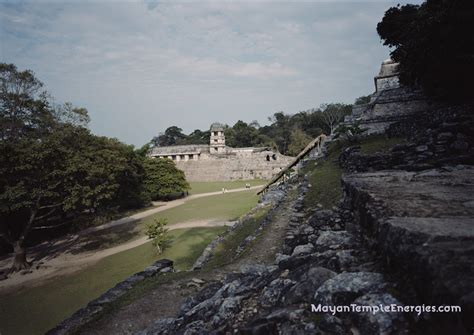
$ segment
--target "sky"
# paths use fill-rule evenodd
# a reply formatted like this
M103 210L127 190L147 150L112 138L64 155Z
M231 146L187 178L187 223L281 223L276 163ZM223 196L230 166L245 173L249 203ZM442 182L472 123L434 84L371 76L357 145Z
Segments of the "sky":
M80 0L61 1L57 0L26 2L0 0L0 62L15 63L20 70L29 69L35 73L58 103L69 102L88 109L91 119L90 129L96 134L117 138L126 143L141 146L171 125L180 126L186 134L196 129L207 130L213 121L232 125L238 120L268 124L268 117L279 111L291 114L317 107L322 103L335 102L352 103L357 97L374 92L373 79L390 50L382 44L376 32L376 26L387 9L401 1L237 1L215 1L211 2Z

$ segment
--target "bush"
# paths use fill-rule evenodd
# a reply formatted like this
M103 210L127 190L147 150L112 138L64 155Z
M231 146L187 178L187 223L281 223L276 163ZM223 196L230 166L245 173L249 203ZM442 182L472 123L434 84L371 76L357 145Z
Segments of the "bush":
M336 135L335 138L339 138L339 137L351 143L358 143L363 135L368 129L366 128L361 128L359 122L357 122L351 125L344 125L346 124L339 125L335 132Z
M170 231L165 227L168 223L166 219L156 219L151 223L147 224L146 229L146 234L148 238L152 240L152 245L157 249L157 253L160 254L171 245L171 238L168 233Z
M146 158L144 162L145 175L144 182L145 188L152 200L168 200L181 195L185 195L190 188L188 183L185 178L184 172L178 169L172 160L165 158Z

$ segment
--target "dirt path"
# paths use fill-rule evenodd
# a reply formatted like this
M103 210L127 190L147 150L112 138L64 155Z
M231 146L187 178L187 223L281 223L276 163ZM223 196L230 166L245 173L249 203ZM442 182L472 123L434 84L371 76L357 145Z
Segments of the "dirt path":
M157 288L148 292L142 297L123 307L115 312L100 319L83 330L81 334L95 335L104 334L119 334L123 335L135 333L149 326L159 318L175 317L186 297L196 292L198 289L192 285L189 285L193 278L198 278L208 282L212 282L223 279L226 274L238 271L241 266L248 264L272 264L276 253L282 245L295 197L291 192L273 214L273 219L256 242L236 261L217 269L189 272L180 279L164 283Z
M154 203L157 207L95 227L88 228L74 235L69 235L57 240L45 243L31 250L28 258L35 260L35 266L41 265L30 273L23 274L17 273L11 275L7 279L0 281L0 294L24 286L38 286L54 277L68 275L81 270L108 256L139 246L147 242L147 237L141 237L137 239L128 240L121 244L107 249L82 252L81 247L81 243L90 243L89 237L102 231L116 229L162 211L182 205L192 200L200 198L222 194L222 192L218 191L187 196L187 198L174 200L164 203ZM171 230L176 229L200 227L208 227L230 225L234 223L211 220L201 220L174 224L168 228ZM0 269L6 269L10 266L11 260L11 256L0 260ZM259 189L262 186L254 186L249 188L241 188L229 190L226 193L232 193ZM81 237L86 240L88 242L82 242Z
M148 236L144 236L137 239L119 245L114 247L94 252L87 252L78 254L64 253L54 258L44 261L40 268L35 270L31 273L25 275L15 274L7 279L0 282L0 294L25 286L31 287L40 285L54 277L68 275L81 270L95 263L104 258L115 254L124 251L134 248L149 242ZM232 226L236 222L228 221L201 220L175 224L169 227L169 230L183 229L188 228L197 228L226 226Z
M215 192L211 192L192 195L182 199L178 199L167 202L155 202L152 204L160 206L141 212L137 213L133 215L109 222L105 224L98 226L89 228L82 231L78 234L84 235L113 227L116 227L121 225L139 220L160 212L182 205L192 200L200 198L222 194L221 190ZM228 190L227 189L226 193L232 193L253 190L258 190L263 186L259 185L248 188L240 188Z

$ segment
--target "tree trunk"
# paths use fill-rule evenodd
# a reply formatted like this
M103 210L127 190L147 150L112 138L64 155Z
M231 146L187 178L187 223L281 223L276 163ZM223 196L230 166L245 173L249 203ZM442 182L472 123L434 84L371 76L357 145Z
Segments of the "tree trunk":
M16 241L14 244L14 260L13 264L11 268L11 272L15 272L30 268L31 264L27 261L26 254L26 249L23 245L21 241Z

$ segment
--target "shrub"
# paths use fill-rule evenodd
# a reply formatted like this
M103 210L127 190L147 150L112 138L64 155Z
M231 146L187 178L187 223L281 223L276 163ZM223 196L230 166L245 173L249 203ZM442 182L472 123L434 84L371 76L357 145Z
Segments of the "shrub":
M157 249L157 253L160 254L167 248L171 245L171 238L168 233L170 231L165 227L168 223L166 219L156 219L151 223L147 224L146 229L146 234L148 238L152 240L152 245Z

